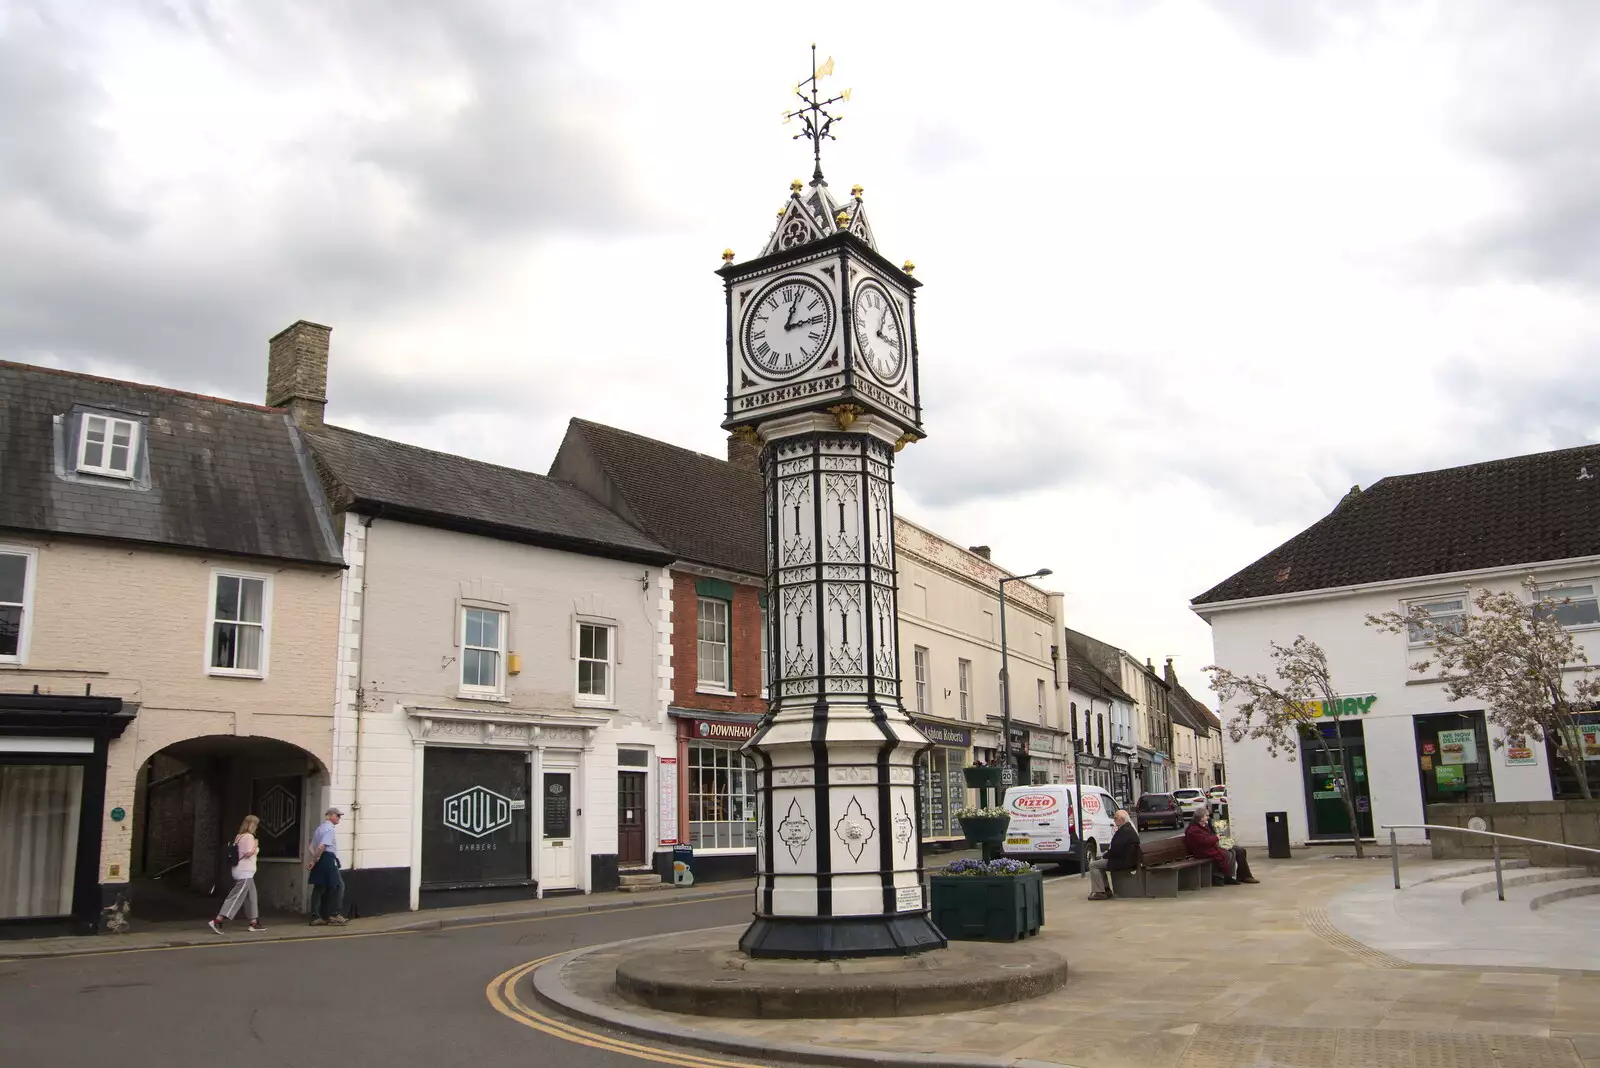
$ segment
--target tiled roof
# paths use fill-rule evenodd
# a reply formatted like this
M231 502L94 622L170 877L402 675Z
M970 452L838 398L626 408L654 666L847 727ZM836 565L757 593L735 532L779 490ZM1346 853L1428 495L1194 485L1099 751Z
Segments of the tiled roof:
M617 508L618 512L684 560L754 576L765 575L764 491L761 475L718 458L594 422L574 418L551 470L552 476L577 482ZM585 458L593 461L605 486L592 487L584 476Z
M1168 698L1169 711L1177 715L1194 730L1201 733L1221 729L1221 723L1214 714L1190 694L1179 684L1175 684Z
M1063 643L1068 663L1068 680L1069 686L1082 692L1108 700L1136 703L1133 698L1124 691L1117 682L1095 665L1075 643L1068 641Z
M580 489L545 476L426 449L341 428L326 426L307 432L337 508L379 512L402 520L578 552L655 563L667 563L672 557L660 544L613 514Z
M304 442L283 411L151 386L0 361L0 528L94 537L259 557L338 565L342 559ZM84 410L124 415L142 425L143 448L130 481L77 473L75 432Z
M1600 444L1383 479L1364 491L1353 489L1327 516L1244 569L1192 600L1197 605L1480 569L1510 567L1600 555Z

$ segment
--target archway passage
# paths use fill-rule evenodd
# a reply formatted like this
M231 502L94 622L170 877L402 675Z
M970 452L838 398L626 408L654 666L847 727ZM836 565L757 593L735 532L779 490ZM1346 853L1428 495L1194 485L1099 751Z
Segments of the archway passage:
M304 911L305 875L300 863L305 840L314 826L326 780L325 769L313 755L290 743L263 737L207 736L175 743L152 755L139 769L135 791L130 891L135 915L140 921L203 920L213 915L233 881L224 853L246 814L258 816L261 851L255 881L264 913L292 914Z

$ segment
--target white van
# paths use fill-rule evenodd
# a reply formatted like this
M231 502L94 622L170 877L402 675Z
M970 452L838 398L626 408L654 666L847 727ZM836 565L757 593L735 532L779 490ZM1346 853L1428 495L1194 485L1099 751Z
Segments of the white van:
M1077 863L1077 787L1073 785L1049 784L1011 787L1005 793L1004 806L1011 817L1003 847L1004 856L1039 863ZM1082 816L1087 830L1085 847L1088 859L1093 860L1109 846L1115 830L1113 815L1119 805L1110 794L1098 787L1085 785L1083 789Z

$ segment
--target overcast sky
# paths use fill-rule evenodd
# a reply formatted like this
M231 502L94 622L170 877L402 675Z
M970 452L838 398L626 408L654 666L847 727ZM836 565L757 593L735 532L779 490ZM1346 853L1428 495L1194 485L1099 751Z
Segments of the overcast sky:
M901 512L1020 571L1050 566L1078 627L1159 663L1169 654L1200 697L1211 636L1186 603L1381 476L1593 441L1600 416L1594 353L1600 329L1600 3L1111 0L1054 5L581 3L402 0L0 0L0 356L261 401L268 337L298 317L334 327L329 421L502 463L545 471L569 416L583 416L721 455L724 382L720 251L759 252L793 177L809 175L809 152L779 120L814 41L837 62L828 86L855 90L823 166L836 191L861 182L883 254L916 260L926 440L899 455Z

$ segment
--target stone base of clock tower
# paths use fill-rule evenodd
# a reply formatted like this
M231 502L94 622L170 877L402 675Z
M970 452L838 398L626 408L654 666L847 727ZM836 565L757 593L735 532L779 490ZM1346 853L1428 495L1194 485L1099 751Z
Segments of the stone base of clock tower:
M837 917L757 917L739 940L739 949L750 957L822 960L862 957L908 955L947 947L947 941L925 913L890 916Z

